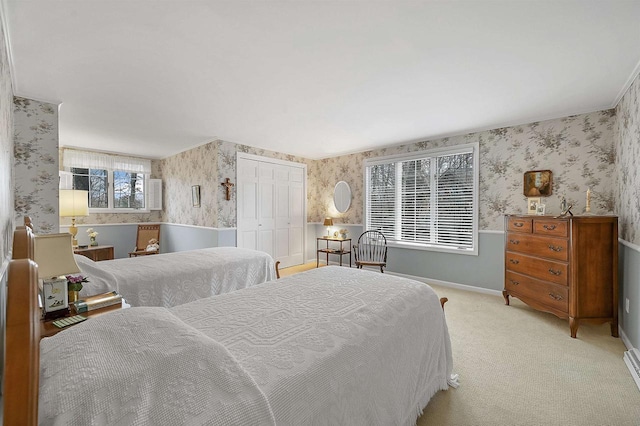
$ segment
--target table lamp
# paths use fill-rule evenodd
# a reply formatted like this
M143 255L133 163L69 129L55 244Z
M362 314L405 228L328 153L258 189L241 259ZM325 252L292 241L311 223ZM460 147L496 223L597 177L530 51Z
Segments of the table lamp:
M76 237L78 230L75 224L76 217L83 216L88 216L88 191L78 190L59 190L59 207L60 211L59 215L62 217L72 217L72 223L69 228L69 232L72 236L72 241L73 247L77 247L78 243Z
M330 234L330 227L333 226L333 222L332 218L328 217L324 219L324 226L328 227L327 228L327 235L329 238Z
M53 318L65 315L68 311L68 299L67 280L65 275L79 273L80 269L75 261L72 245L72 235L68 233L61 233L57 234L47 234L37 235L34 240L34 260L38 265L38 275L41 291L43 311L46 318Z

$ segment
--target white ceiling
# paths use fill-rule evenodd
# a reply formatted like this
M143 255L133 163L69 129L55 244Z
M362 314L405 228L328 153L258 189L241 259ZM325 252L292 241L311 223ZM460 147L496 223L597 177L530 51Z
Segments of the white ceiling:
M312 158L322 158L378 147L542 120L614 107L637 72L640 58L640 1L605 0L505 1L249 1L131 0L126 1L68 0L2 0L10 48L15 95L60 103L60 145L163 158L216 139Z

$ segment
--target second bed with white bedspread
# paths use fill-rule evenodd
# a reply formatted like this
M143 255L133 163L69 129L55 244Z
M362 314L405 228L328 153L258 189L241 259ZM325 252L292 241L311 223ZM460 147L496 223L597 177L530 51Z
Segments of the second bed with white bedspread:
M230 247L212 248L96 262L83 256L74 255L83 276L88 277L89 282L84 285L81 295L90 295L116 290L133 306L154 306L171 307L216 295L229 292L259 284L276 278L274 261L268 254L259 251Z

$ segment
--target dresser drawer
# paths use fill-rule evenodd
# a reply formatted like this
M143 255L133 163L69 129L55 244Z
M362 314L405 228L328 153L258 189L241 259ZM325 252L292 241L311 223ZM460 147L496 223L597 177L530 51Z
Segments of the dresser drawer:
M507 231L511 232L530 233L532 232L532 222L533 222L532 218L510 217L509 216L507 224Z
M542 235L564 237L568 237L568 222L563 220L555 220L533 219L533 231L535 234Z
M534 234L528 234L508 233L506 241L506 250L520 252L535 256L564 261L568 261L568 249L569 245L567 239L538 236Z
M527 256L512 252L505 252L505 260L506 270L523 274L546 281L564 285L568 285L568 264L540 258Z
M568 310L568 287L554 284L542 281L523 275L508 271L506 272L505 289L516 294L533 300L566 313Z

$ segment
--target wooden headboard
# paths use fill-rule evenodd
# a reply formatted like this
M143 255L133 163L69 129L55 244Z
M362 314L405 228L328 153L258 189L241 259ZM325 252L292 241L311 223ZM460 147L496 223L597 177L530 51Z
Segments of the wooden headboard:
M6 316L3 400L3 423L8 426L19 425L36 425L38 417L40 315L38 304L38 283L37 264L30 259L33 252L33 235L30 228L20 226L14 231L13 252L13 260L10 261L8 269L8 280L6 292Z

